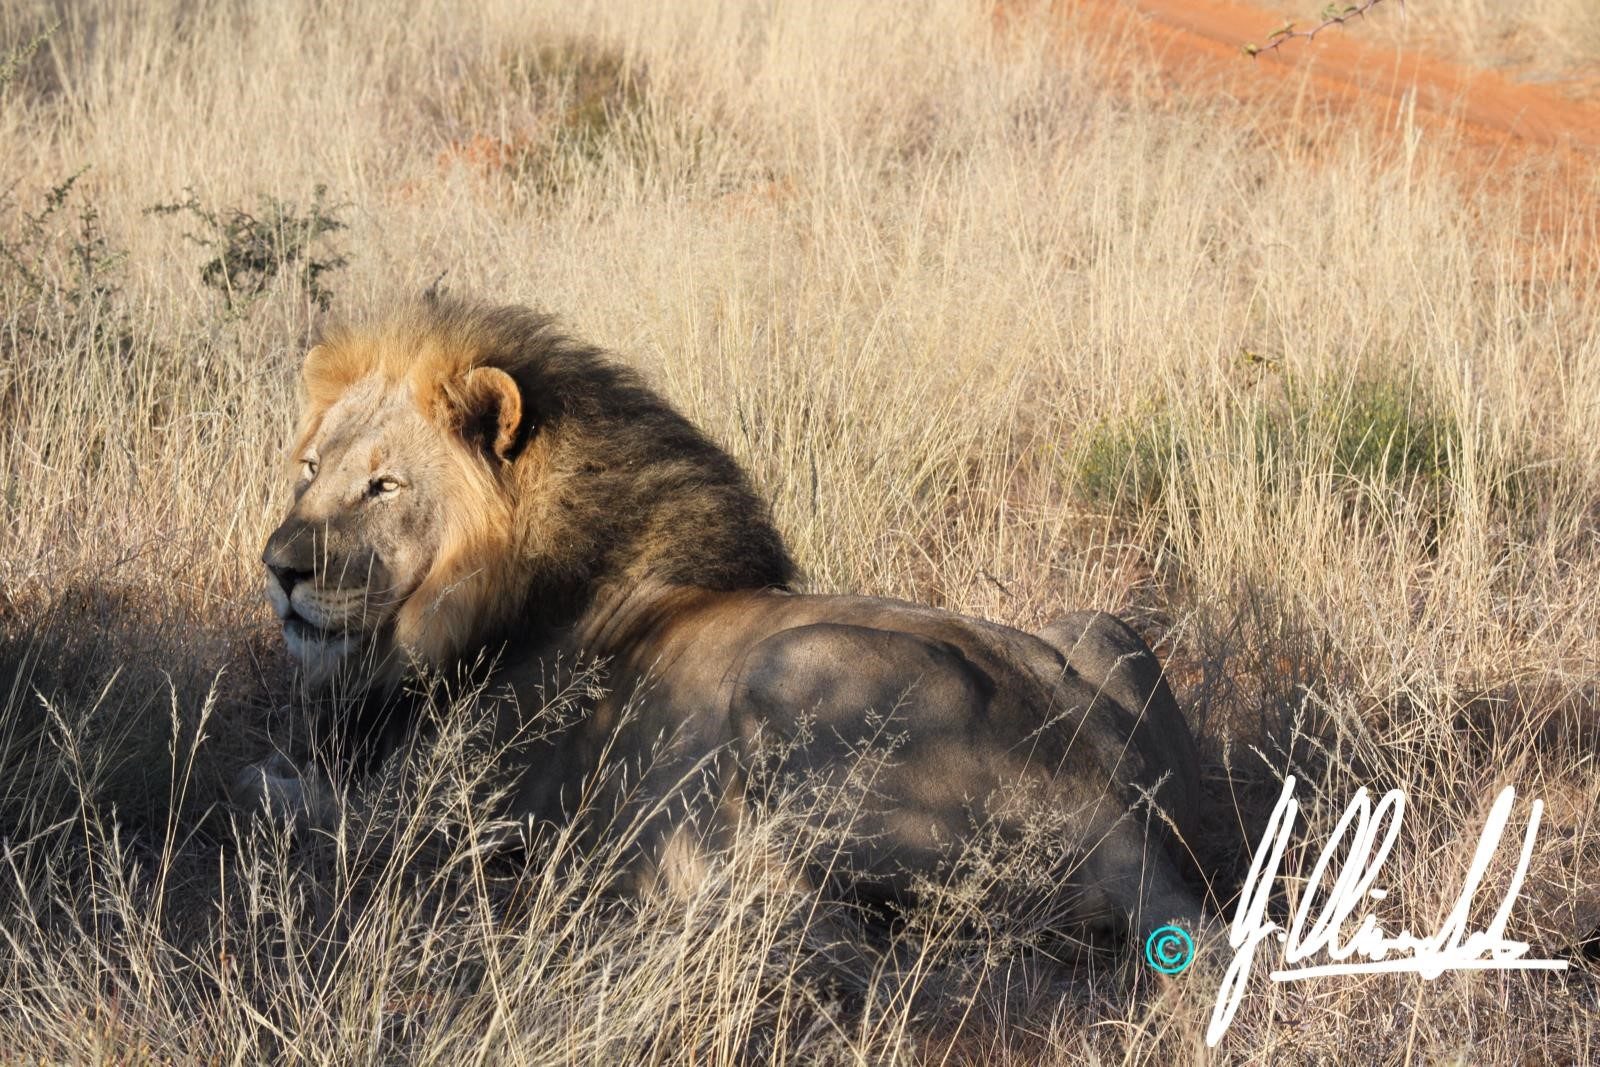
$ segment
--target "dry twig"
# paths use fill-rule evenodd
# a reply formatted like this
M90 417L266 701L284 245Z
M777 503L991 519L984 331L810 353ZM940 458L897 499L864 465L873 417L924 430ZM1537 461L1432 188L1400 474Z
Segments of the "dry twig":
M1362 17L1383 0L1364 0L1357 4L1346 4L1330 3L1321 12L1322 22L1307 31L1296 30L1294 22L1289 21L1268 36L1265 44L1246 43L1241 50L1252 58L1277 49L1289 41L1298 38L1310 41L1323 31L1333 26L1341 26L1350 20ZM1402 8L1405 0L1400 0Z

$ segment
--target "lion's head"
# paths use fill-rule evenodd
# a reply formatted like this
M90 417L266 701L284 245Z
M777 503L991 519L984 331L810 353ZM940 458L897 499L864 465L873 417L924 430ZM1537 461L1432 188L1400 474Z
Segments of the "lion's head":
M325 683L356 662L391 678L415 661L441 666L511 632L529 638L574 623L615 584L657 583L725 590L786 585L793 566L763 506L736 463L625 368L556 332L550 318L522 308L486 306L432 297L409 305L374 325L334 328L308 353L303 370L304 408L289 460L295 477L293 505L264 548L268 597L283 624L287 644L312 684Z

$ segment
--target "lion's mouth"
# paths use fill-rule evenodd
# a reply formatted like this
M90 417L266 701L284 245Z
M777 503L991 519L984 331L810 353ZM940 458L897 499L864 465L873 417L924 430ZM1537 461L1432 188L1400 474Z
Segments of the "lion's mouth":
M283 619L283 627L286 635L304 642L314 642L326 644L344 640L350 634L345 629L319 627L292 610Z

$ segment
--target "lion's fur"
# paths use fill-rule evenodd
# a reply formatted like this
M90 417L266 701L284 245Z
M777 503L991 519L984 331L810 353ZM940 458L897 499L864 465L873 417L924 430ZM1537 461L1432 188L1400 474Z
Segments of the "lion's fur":
M559 820L609 761L631 761L638 802L666 796L687 775L711 774L704 796L740 797L744 771L776 738L804 771L835 780L890 722L901 741L860 816L865 827L828 878L850 869L894 895L936 871L976 825L1016 833L1033 820L1003 797L1030 796L1058 819L1065 851L1086 859L1065 911L1087 922L1110 911L1161 918L1198 912L1170 862L1149 851L1148 797L1184 821L1193 816L1194 742L1148 648L1120 621L1094 614L1035 635L933 609L876 598L786 594L795 569L765 507L739 466L623 365L558 333L550 318L527 310L426 299L368 326L332 328L305 361L306 411L294 454L307 461L292 510L268 543L269 595L303 652L387 642L403 653L388 662L446 667L485 652L497 654L501 691L534 691L553 658L584 655L606 663L608 687L576 721L540 741L513 773L521 812ZM642 878L670 867L685 840L721 834L716 816L653 826ZM496 710L503 732L520 732L521 697Z
M452 456L462 487L451 502L452 528L424 588L410 598L396 624L399 643L415 657L438 665L505 628L545 630L572 625L609 583L650 583L721 590L788 586L795 568L763 504L737 463L645 385L636 372L559 332L551 317L517 307L490 307L443 297L411 302L372 325L329 328L307 359L304 375L305 412L298 440L302 444L315 432L330 407L354 384L373 375L410 394L419 408L451 427L462 381L476 368L496 368L513 378L524 403L508 463L488 466L464 454Z

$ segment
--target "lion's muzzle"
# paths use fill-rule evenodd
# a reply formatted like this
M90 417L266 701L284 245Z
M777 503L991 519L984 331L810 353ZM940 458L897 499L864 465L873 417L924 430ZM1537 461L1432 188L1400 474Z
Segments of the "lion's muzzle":
M382 623L374 593L387 587L386 571L375 553L359 545L338 521L310 522L293 514L269 537L261 558L267 573L266 592L270 604L282 623L287 648L314 680L323 680L360 645L363 637Z

